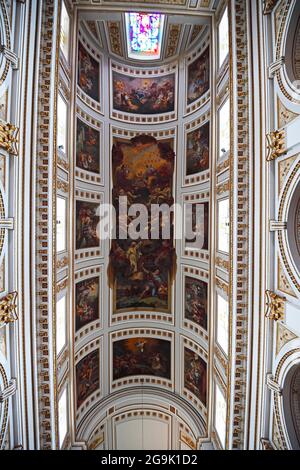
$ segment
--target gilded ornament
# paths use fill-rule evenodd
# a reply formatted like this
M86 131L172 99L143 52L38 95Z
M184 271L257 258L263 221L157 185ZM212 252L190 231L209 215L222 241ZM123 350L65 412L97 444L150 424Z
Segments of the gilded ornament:
M229 261L225 260L220 257L217 257L216 260L216 264L217 266L226 270L229 271Z
M170 25L169 30L167 47L166 48L166 58L168 58L174 56L178 47L179 40L181 31L182 25L176 24L172 24L174 25Z
M286 144L286 139L285 141L286 135L285 130L280 130L282 131L275 130L277 131L271 132L272 133L266 135L267 141L267 146L268 150L267 161L271 161L287 153Z
M0 327L4 324L12 323L18 319L17 310L16 300L17 296L17 292L13 292L8 294L0 299Z
M229 179L228 181L222 184L217 187L217 194L220 195L224 193L229 191L230 189L230 184Z
M18 141L18 137L19 129L15 126L9 123L5 123L4 121L0 121L0 147L9 153L10 153L14 155L18 155L18 147L17 149Z
M279 295L267 289L266 294L266 305L267 307L265 316L271 320L277 321L279 320L283 320L284 318L285 304L286 298Z
M120 29L121 27L121 23L119 22L113 22L109 21L108 24L109 35L110 39L111 49L113 53L117 55L122 56L122 45Z
M180 435L180 440L186 444L189 447L193 450L196 450L196 444L192 438L186 434L184 434L181 430Z

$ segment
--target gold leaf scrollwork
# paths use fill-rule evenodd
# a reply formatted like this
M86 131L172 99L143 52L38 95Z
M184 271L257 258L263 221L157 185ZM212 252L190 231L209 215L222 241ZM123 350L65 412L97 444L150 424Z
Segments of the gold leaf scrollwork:
M17 292L13 292L8 294L0 299L0 328L4 324L8 324L13 322L17 320L18 319L17 310L17 306L16 302L17 296Z
M19 129L15 126L9 123L5 123L2 121L0 121L0 148L4 149L4 150L13 155L18 155L18 137Z
M272 161L279 157L287 153L285 138L286 137L285 130L280 130L282 131L275 130L277 131L271 132L272 133L266 135L267 141L267 146L268 150L267 161Z
M285 305L286 298L279 295L267 289L266 294L266 318L276 321L284 319Z

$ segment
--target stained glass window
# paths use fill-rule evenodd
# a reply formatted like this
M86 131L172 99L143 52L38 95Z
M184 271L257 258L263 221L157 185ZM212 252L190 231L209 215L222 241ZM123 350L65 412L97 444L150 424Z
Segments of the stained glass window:
M164 15L153 13L148 14L144 13L126 13L127 40L128 44L128 55L130 58L143 60L152 59L160 59L162 36L164 20Z

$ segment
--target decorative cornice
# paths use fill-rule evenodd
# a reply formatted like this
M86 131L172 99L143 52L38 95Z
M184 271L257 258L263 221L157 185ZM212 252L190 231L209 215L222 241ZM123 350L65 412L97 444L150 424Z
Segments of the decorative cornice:
M0 121L0 148L4 149L4 150L13 155L18 155L18 137L19 129L15 126L9 123L5 123L4 121Z
M267 290L265 294L266 294L266 305L267 307L265 317L271 320L277 321L280 320L284 320L285 304L286 298L275 293L269 290Z
M286 134L284 129L279 131L277 130L274 131L269 134L266 135L268 152L267 159L267 161L272 161L279 157L287 153L286 144Z
M8 294L0 299L0 327L4 324L12 323L18 319L17 310L16 300L17 296L17 292L13 292Z

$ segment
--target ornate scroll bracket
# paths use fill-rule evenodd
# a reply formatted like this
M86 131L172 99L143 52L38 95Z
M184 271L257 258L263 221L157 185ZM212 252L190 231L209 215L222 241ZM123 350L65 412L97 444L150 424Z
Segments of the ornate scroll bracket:
M17 292L13 292L8 294L0 299L0 327L4 325L1 324L6 324L11 323L17 320L18 319L17 310L16 300L17 298Z
M274 220L270 220L269 223L269 230L272 232L286 230L287 228L287 222Z
M273 79L276 74L276 72L280 70L283 66L285 62L285 60L284 56L281 56L281 57L269 65L268 70L269 78L272 79Z
M19 59L17 55L12 51L4 45L0 45L0 54L1 52L9 63L10 61L11 66L13 70L17 70L19 67Z
M0 148L1 148L14 155L18 155L18 137L19 129L15 126L9 123L6 123L2 121L0 121Z
M267 289L266 294L266 305L267 307L265 316L269 319L274 321L283 320L284 318L285 308L285 304L286 298L278 295L273 292Z
M266 15L272 13L273 10L278 2L278 0L266 0L264 1L263 14Z
M266 383L268 388L275 393L275 394L282 395L282 390L277 382L271 373L267 373L266 378Z
M277 131L271 132L272 133L266 135L268 152L267 159L267 161L272 161L279 157L287 153L286 144L286 135L285 130L280 130L282 131L275 130Z
M15 378L12 378L9 382L8 386L0 391L0 403L2 403L9 398L9 397L14 395L17 389L17 382Z

